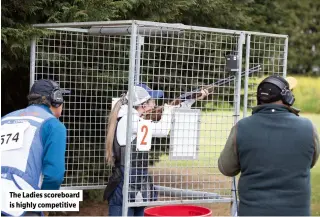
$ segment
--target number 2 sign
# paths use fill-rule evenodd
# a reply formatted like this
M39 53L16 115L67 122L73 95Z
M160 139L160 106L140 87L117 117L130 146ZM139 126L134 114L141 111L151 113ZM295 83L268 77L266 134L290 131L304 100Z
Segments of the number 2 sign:
M151 120L140 120L138 123L137 142L137 146L136 144L137 150L138 151L149 151L151 148L152 129L152 125Z

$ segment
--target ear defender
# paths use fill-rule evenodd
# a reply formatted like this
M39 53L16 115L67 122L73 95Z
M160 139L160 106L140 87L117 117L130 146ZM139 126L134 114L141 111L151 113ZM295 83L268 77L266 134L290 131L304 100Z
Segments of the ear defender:
M292 106L295 101L294 95L293 94L289 88L289 85L285 80L278 76L271 76L260 82L263 83L270 83L276 86L280 89L281 89L281 99L285 105Z
M287 89L283 89L281 93L282 99L285 105L286 104L290 106L292 106L293 105L295 100L294 96L291 91L292 90Z
M52 92L50 97L51 99L51 105L56 108L57 108L62 104L63 104L64 101L62 93L57 83L51 81L51 85L52 84L54 88Z

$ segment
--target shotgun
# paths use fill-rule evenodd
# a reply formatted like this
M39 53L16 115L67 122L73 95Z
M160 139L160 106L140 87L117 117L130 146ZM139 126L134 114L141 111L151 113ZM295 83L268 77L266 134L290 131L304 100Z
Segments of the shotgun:
M220 79L217 81L209 85L204 86L204 87L193 90L194 91L187 92L174 99L174 100L168 104L174 106L178 105L183 102L190 99L196 99L202 95L201 92L202 88L207 90L209 94L213 92L215 87L218 87L236 80L237 75L234 75L224 79ZM145 114L143 118L154 121L160 121L164 106L160 106L156 108ZM256 72L260 70L260 65L258 65L248 70L249 75L250 73ZM245 76L247 72L241 72L241 77Z

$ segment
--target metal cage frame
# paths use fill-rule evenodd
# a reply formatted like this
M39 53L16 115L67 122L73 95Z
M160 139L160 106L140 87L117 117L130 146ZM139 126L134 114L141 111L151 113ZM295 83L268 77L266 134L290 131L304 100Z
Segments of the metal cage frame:
M140 80L136 73L140 74L140 66L141 40L140 36L144 34L155 35L165 32L168 34L186 31L194 31L214 33L229 34L237 37L237 56L239 60L234 79L236 83L234 92L233 125L237 123L241 117L241 90L242 84L244 89L243 100L243 112L242 117L246 117L254 103L254 95L256 83L249 79L258 77L258 74L249 72L255 64L262 66L263 75L280 74L285 77L287 68L288 42L288 36L284 35L247 31L243 31L213 28L186 25L133 20L125 20L121 21L82 22L66 23L59 23L37 24L32 26L36 28L42 28L55 31L63 31L71 33L79 33L95 35L99 36L104 34L120 36L125 35L130 38L128 86L129 95L128 106L128 117L132 116L133 112L132 95L134 85ZM130 139L132 135L132 120L128 118L127 123L128 129L126 135L126 162L124 184L123 215L127 216L127 207L151 205L194 203L206 203L219 202L232 203L231 215L235 215L237 211L236 178L232 177L232 184L230 187L231 197L220 197L211 192L202 192L202 198L191 200L158 201L149 203L143 202L128 202L130 161L132 151ZM36 70L37 64L37 40L35 37L31 42L30 77L30 88L37 78L37 74ZM164 186L157 186L158 190L164 194L168 193L177 195L188 194L188 192L182 192L178 189L171 188ZM65 186L61 189L102 189L106 185L86 186L78 186ZM241 77L242 69L244 64L244 82ZM192 194L196 194L200 192L192 192Z

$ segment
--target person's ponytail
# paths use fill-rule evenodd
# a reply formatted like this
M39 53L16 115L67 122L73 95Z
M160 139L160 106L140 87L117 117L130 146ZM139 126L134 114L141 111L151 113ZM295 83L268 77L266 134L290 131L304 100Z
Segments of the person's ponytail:
M106 152L106 160L109 165L114 166L113 147L114 138L115 134L115 130L116 130L118 114L121 108L121 106L127 103L127 101L124 94L124 96L122 96L120 100L118 100L111 112L110 112L108 120L108 125L106 137L106 148L105 146Z

